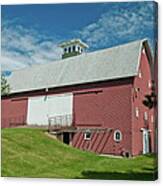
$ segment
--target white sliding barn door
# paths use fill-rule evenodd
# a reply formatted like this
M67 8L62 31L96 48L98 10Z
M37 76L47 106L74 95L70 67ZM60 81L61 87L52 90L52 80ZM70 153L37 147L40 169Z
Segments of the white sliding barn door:
M53 96L49 96L48 99L48 113L49 117L64 115L67 115L72 114L72 110L73 100L72 94L60 94L62 95Z
M28 105L27 120L27 124L42 125L42 124L47 125L48 123L47 115L48 113L48 109L47 100L46 96L39 96L37 97L32 97L28 99Z
M59 94L61 95L42 96L28 98L28 108L27 119L27 123L31 125L48 125L48 118L51 117L61 116L72 115L73 109L73 95L71 94Z

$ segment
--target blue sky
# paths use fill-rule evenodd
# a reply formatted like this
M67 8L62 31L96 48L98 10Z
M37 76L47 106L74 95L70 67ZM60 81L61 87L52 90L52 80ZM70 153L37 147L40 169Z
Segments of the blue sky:
M138 2L136 3L132 2L130 3L93 3L63 4L21 5L10 5L2 6L2 70L13 70L23 68L31 65L52 62L61 58L61 54L62 52L58 45L62 41L74 38L80 38L89 45L89 50L88 52L114 46L120 44L135 40L146 38L149 40L152 50L154 42L156 28L155 21L155 9L156 5L152 2Z

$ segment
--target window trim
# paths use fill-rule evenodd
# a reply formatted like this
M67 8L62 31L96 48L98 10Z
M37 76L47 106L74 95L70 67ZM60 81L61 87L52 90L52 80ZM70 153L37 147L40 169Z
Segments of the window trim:
M154 123L154 115L151 115L151 123Z
M135 114L136 118L139 118L139 108L137 107L135 107Z
M118 142L122 141L122 132L121 131L117 129L117 130L114 131L114 141ZM117 139L116 136L117 133L121 134L120 135L120 139Z
M91 136L92 134L90 130L86 130L88 131L84 132L84 140L91 140ZM90 137L87 137L88 132L90 135Z
M144 120L147 121L148 121L148 112L146 110L144 113Z
M138 76L140 78L142 78L142 73L143 72L139 71Z
M148 80L148 88L151 89L152 88L152 84L151 80Z

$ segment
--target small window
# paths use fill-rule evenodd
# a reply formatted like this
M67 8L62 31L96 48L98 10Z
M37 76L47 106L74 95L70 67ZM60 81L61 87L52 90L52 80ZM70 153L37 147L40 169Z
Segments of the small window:
M67 50L67 48L64 48L64 52L68 51Z
M135 109L135 115L138 119L139 115L139 110L137 106Z
M144 112L144 120L148 120L148 113L146 112Z
M80 47L78 47L78 51L80 52Z
M69 53L71 53L71 47L68 48Z
M152 87L152 83L149 79L148 81L148 88L151 89Z
M135 98L139 97L138 96L138 92L140 91L140 88L135 88L134 90L135 94Z
M138 76L140 78L142 78L142 74L141 71L139 71Z
M73 46L73 52L77 51L76 50L76 46Z
M154 117L155 116L151 115L151 123L154 123Z
M122 133L118 130L117 129L114 133L114 141L119 142L122 140Z
M91 138L91 132L89 130L85 132L84 135L84 140L90 140Z
M145 54L145 48L143 48L142 53Z

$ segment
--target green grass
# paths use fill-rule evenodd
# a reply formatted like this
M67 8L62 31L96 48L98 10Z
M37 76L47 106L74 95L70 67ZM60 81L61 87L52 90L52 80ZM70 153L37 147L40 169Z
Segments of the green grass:
M56 140L50 138L40 129L15 128L11 129L2 129L2 177L35 177L58 178L69 178L92 179L114 179L147 180L152 180L156 179L155 155L140 156L136 158L129 158L131 159L124 158L122 159L106 157L97 156L96 154L82 151L66 145Z

